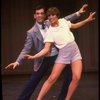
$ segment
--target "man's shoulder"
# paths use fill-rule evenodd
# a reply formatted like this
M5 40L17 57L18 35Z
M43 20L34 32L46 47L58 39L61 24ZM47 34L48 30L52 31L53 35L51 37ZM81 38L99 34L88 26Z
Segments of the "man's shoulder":
M44 22L46 25L50 25L50 24L49 20L45 20Z
M26 32L30 33L33 32L35 27L33 26Z
M48 23L49 23L49 20L48 19L43 22Z

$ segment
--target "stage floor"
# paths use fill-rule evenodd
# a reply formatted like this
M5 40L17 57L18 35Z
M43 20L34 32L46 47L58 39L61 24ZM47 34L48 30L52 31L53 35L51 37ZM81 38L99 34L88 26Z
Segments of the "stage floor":
M91 73L84 73L83 72L82 77L78 86L71 100L99 100L99 94L98 96L99 90L99 78L98 73L93 73L93 72ZM11 75L9 76L5 75L7 76L2 76L2 95L3 99L1 100L17 100L17 98L21 91L23 87L26 83L30 76L31 75ZM57 98L61 88L63 77L61 76L54 85L51 89L47 94L43 100L57 100ZM46 80L48 76L48 75L44 77L43 78L39 84L35 91L31 97L31 99L29 100L36 100L36 98L42 85L45 79Z

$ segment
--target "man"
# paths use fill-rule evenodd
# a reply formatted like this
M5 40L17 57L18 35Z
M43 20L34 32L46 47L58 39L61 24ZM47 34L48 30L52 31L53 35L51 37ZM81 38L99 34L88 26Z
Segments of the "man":
M36 21L36 22L33 27L29 30L27 32L27 36L26 41L24 47L21 52L19 56L16 61L16 62L10 64L5 68L8 69L6 68L11 68L15 69L15 68L23 63L24 59L22 55L29 54L32 47L33 45L34 47L34 52L36 53L43 49L44 45L43 41L45 36L46 31L48 28L50 24L48 20L44 21L46 16L45 15L45 10L43 6L38 6L34 11L34 18ZM44 57L40 57L40 58L34 60L34 71L31 77L26 85L23 90L18 99L19 100L29 100L32 94L40 81L44 75L51 66L53 66L53 65L58 53L57 49L54 47L52 47L51 54ZM65 76L66 78L66 80L63 85L61 93L59 96L58 100L63 100L63 98L65 98L67 90L68 90L68 86L71 80L71 69L65 69L67 70ZM68 16L65 17L66 20L74 20L80 16L80 14L84 13L85 11L86 6L87 8L87 4L86 4L84 5L83 5L81 9L77 12ZM67 75L70 77L66 77ZM44 26L45 24L45 28Z

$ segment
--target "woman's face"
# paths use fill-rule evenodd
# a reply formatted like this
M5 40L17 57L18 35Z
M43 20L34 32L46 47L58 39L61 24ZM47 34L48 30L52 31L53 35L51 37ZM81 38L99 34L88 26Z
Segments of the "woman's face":
M50 20L51 26L54 26L58 24L58 17L55 15L49 15L48 18L49 22Z

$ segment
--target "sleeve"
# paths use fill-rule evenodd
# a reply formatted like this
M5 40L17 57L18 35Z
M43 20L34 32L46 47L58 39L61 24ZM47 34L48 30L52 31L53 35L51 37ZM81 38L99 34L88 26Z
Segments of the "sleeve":
M47 42L54 42L53 37L50 31L47 31L46 35L44 39L44 43Z
M80 17L80 13L78 12L76 12L74 13L64 17L66 20L73 21L79 18Z
M70 29L71 27L71 22L70 21L66 21L67 24Z
M27 36L25 42L24 47L20 53L16 61L17 62L20 64L23 64L21 63L25 60L24 59L21 55L28 54L30 53L33 43L31 34L29 33L27 33Z
M71 27L71 22L66 20L63 18L63 25L64 23L66 27L66 24L70 29Z

